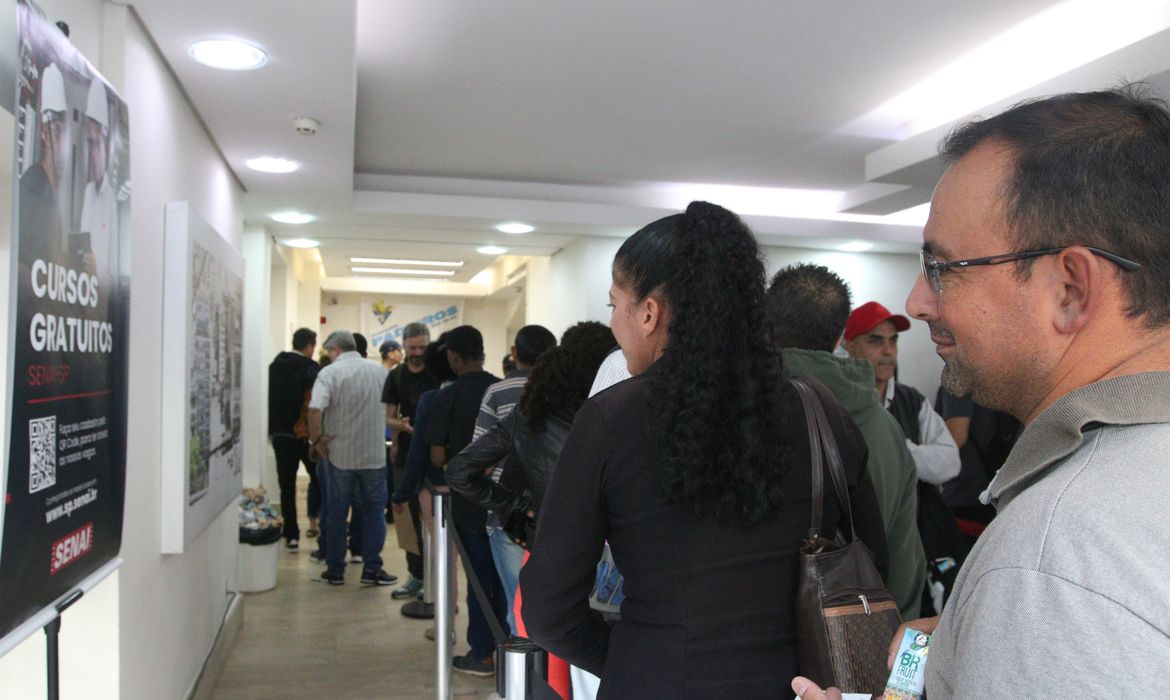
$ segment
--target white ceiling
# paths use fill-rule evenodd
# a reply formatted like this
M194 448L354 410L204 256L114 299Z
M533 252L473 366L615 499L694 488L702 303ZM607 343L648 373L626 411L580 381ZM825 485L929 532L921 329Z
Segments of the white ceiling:
M739 210L766 243L826 247L852 239L874 240L882 251L912 250L920 228L876 217L924 202L938 173L933 146L955 118L973 110L991 112L1020 98L1070 89L1094 89L1148 76L1170 94L1170 0L1116 0L1108 4L1114 15L1140 17L1141 28L1114 40L1100 20L1072 30L1056 21L1062 12L1105 3L1094 0L981 0L827 0L820 2L710 2L670 0L563 2L448 0L201 0L139 0L133 3L245 188L247 220L268 225L276 237L308 236L322 240L321 255L329 277L345 276L349 256L465 260L455 280L466 281L493 260L473 250L488 243L507 246L512 254L551 254L581 236L622 236L699 196ZM975 90L981 72L952 80L979 100L941 122L909 125L920 113L883 114L878 108L1007 32L1040 25L1041 33L1012 65L987 69L992 88ZM261 70L236 74L199 66L185 54L190 42L207 37L241 37L266 49L271 61ZM262 154L301 160L305 168L292 175L264 175L245 168L244 161ZM268 212L289 207L318 215L317 223L296 227L266 221ZM1050 68L1053 55L1097 41L1098 55ZM500 235L492 226L508 219L536 224L538 232L521 236ZM290 123L300 114L322 122L317 136L299 136ZM776 207L790 199L799 217Z

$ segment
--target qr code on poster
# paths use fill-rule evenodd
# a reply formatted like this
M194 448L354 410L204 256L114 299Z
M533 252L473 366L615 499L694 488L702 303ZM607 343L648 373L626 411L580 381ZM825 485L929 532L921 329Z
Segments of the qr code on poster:
M29 420L29 446L30 460L29 493L34 493L56 484L56 468L57 464L56 455L57 433L55 415L41 418Z

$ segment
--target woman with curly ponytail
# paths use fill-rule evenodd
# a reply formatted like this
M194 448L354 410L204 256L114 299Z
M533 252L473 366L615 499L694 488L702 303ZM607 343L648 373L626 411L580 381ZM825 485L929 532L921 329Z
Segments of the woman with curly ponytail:
M632 378L596 395L580 409L548 487L530 559L520 575L529 636L551 652L601 677L599 697L710 698L772 697L781 694L797 670L794 601L798 547L810 521L810 456L805 419L797 393L786 381L766 316L764 266L753 234L735 214L715 205L695 201L683 212L649 224L624 242L612 263L611 324ZM859 534L885 564L884 532L870 481L864 474L865 447L860 435L832 400L822 397L846 464ZM588 605L594 566L607 539L625 580L621 620L611 628ZM824 530L832 538L841 514L834 501L826 500Z

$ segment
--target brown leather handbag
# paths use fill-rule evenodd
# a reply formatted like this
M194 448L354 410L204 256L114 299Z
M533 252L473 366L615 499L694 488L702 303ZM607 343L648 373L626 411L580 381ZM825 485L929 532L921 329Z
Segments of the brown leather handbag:
M796 616L800 672L823 687L836 686L845 692L868 693L881 698L888 675L886 664L888 646L901 622L896 603L885 588L868 549L856 536L846 478L837 444L816 391L810 384L794 379L793 383L801 398L808 427L811 456L812 494L812 517L808 537L801 546L797 585ZM848 541L844 537L844 527L838 527L836 539L828 540L821 536L824 492L824 474L827 468L844 515L849 518Z

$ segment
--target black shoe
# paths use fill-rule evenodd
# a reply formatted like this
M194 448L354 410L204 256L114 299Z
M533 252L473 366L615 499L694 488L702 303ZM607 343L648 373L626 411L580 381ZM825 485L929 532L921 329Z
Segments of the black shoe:
M316 549L309 554L309 557L314 561L322 563L326 560L326 553L320 549Z
M327 583L331 585L343 585L345 582L344 573L331 573L327 570L326 570L319 575L319 580Z
M387 586L397 583L398 577L389 574L382 569L377 570L363 570L361 577L361 585L367 585Z
M494 657L489 656L484 659L474 659L469 652L467 655L454 657L452 661L453 670L465 674L482 677L489 677L495 675Z

